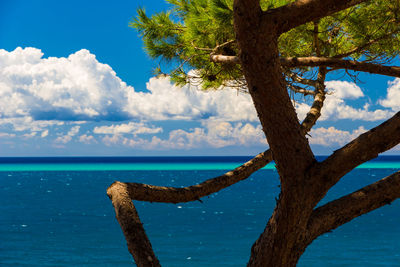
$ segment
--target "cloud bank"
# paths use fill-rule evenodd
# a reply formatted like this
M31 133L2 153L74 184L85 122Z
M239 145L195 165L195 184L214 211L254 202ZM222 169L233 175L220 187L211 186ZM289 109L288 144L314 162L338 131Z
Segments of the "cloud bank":
M101 63L85 48L66 57L54 57L44 58L43 52L36 48L18 48L10 52L0 49L0 138L10 140L20 137L25 140L35 138L52 139L53 144L60 148L73 141L82 144L94 144L116 146L120 145L143 149L187 149L207 147L218 148L230 146L267 146L266 142L253 105L249 95L240 93L233 89L203 91L187 86L181 88L173 85L167 77L152 77L146 85L147 91L138 91L121 80L109 65ZM386 97L381 99L376 103L369 103L361 88L353 83L342 81L326 81L328 93L322 112L321 121L332 121L346 119L365 121L376 121L386 119L400 109L400 79L396 79L388 84ZM344 144L365 130L363 127L350 131L344 131L331 127L314 129L311 133L310 143L326 146ZM171 129L167 131L156 123L170 120L194 123L198 126ZM309 103L301 103L295 106L300 119L304 118L310 107ZM366 102L362 106L355 107L350 105L351 101ZM87 123L98 124L88 130Z
M96 57L87 50L83 49L65 58L44 58L41 50L34 48L18 48L11 52L0 50L0 118L31 117L35 120L81 120L90 121L95 120L120 121L130 119L153 120L184 120L217 118L228 121L250 120L255 121L256 117L254 108L248 95L238 93L234 90L223 90L206 92L187 87L179 88L171 84L168 78L152 78L147 84L148 92L136 92L134 88L128 85L119 78L109 65L103 64L97 61Z

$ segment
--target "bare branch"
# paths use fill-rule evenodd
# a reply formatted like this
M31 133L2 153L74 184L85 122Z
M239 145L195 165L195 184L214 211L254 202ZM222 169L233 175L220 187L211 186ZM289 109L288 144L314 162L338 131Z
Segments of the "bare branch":
M271 19L271 15L273 21L277 21L279 25L279 33L283 33L288 31L291 29L301 25L330 15L366 1L367 0L297 0L297 1L281 7L272 10L268 10L264 12L264 19L267 24Z
M212 54L210 56L211 61L217 63L224 63L235 64L239 64L239 57L235 56L220 55L216 55Z
M199 184L181 188L155 186L137 183L124 183L131 199L135 200L155 202L172 203L177 203L195 201L203 197L219 191L249 177L253 173L268 164L272 159L272 153L268 150L259 154L254 158L237 168L220 176L210 179ZM116 182L109 187L119 186L120 182Z
M154 202L162 202L173 203L193 201L198 200L202 197L218 191L248 177L255 171L263 167L272 160L272 154L269 149L265 152L261 153L251 160L232 171L218 177L206 181L200 184L183 188L161 187L135 183L128 183L114 182L107 190L107 194L112 201L116 213L116 217L122 229L128 245L128 249L139 267L160 266L159 262L155 255L150 242L146 234L135 207L132 200L140 200Z
M174 203L200 200L200 198L209 195L247 178L254 172L268 164L272 159L272 155L271 150L267 150L236 169L218 177L206 181L200 184L181 188L165 187L134 183L127 183L115 182L108 188L107 192L115 209L117 219L120 224L128 244L128 248L138 266L159 266L158 260L155 256L148 238L143 227L132 200L138 200L154 202L161 202ZM314 107L314 104L302 125L304 134L309 131L319 116L309 117ZM323 72L319 72L323 74L318 76L318 83L323 85L325 77ZM317 95L324 94L324 90L317 90ZM314 123L306 123L312 119ZM323 106L321 101L320 107Z
M335 69L343 69L366 72L373 74L378 74L395 77L400 77L400 67L396 66L385 66L378 64L339 59L340 58L313 57L290 57L286 58L281 58L280 61L282 66L293 68L298 67L307 67L305 66L314 67L331 67ZM221 63L240 64L238 56L213 55L210 57L211 61Z
M229 40L225 42L216 46L213 50L215 52L217 52L219 49L224 47L232 43L236 42L236 40Z
M311 95L315 95L315 92L312 90L308 90L299 86L294 85L292 84L288 84L289 90L290 88L293 92L297 93L305 95L303 96Z
M313 33L313 46L315 50L315 52L318 57L322 55L321 54L320 48L318 35L319 31L318 26L319 20L316 20L312 23L314 24Z
M129 252L133 255L133 256L138 267L156 267L161 265L155 255L150 242L146 234L135 207L128 193L127 186L122 183L114 184L108 188L107 193L113 204L118 222L119 222L127 242Z
M359 165L372 159L378 156L378 154L386 151L397 145L400 141L400 112L397 112L393 117L376 127L361 135L340 149L335 151L333 154L324 161L313 168L310 172L311 177L321 177L318 181L320 184L320 192L323 194L318 197L322 198L329 189L335 184L347 173Z
M345 60L336 58L316 57L295 57L291 58L281 58L281 65L288 67L295 67L308 66L313 67L320 66L331 67L337 69L346 69L350 70L366 72L374 74L378 74L395 77L400 77L400 67L394 66L385 66L378 64L360 62L349 60Z
M325 88L325 80L327 72L326 68L322 67L319 70L317 79L315 87L315 91L314 100L309 112L307 114L301 125L304 132L305 133L306 133L311 130L311 129L315 124L318 119L321 115L321 112L325 98L326 93Z
M318 82L315 80L308 79L301 77L298 75L288 70L283 69L284 73L284 74L290 78L295 82L315 87L317 86Z
M390 203L400 197L400 172L397 172L379 181L341 198L328 203L318 208L313 211L307 228L308 234L308 238L307 242L310 243L316 238L322 234L334 229L348 222L357 217L367 213Z

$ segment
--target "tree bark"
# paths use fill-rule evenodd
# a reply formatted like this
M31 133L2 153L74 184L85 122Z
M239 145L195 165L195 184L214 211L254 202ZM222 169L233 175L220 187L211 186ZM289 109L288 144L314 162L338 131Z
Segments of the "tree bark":
M367 186L346 196L330 202L314 210L310 218L307 229L307 233L308 237L306 243L310 243L319 236L336 228L348 222L357 217L388 204L400 197L400 171L393 174L373 184Z
M380 125L372 129L361 135L340 149L336 150L334 153L321 163L315 166L310 172L310 176L315 178L315 184L317 184L320 189L317 196L318 200L322 199L326 192L342 178L346 174L359 165L372 159L378 156L379 154L388 150L400 143L400 112L397 112L394 116Z
M270 145L281 181L281 193L275 210L265 230L253 246L249 266L294 266L300 255L297 248L297 243L306 228L308 215L312 213L312 205L308 202L304 184L306 170L315 163L315 158L303 133L293 106L286 89L285 81L282 74L278 49L278 30L277 25L273 20L266 23L258 2L256 6L252 0L250 9L247 1L235 1L234 3L234 22L236 35L240 51L240 60L252 99L265 134Z
M130 252L133 256L138 267L157 267L161 266L153 251L151 244L146 234L137 212L128 193L127 186L121 183L108 187L107 193L115 209L117 219L122 229L127 242L129 252Z
M333 14L339 11L346 9L355 5L367 1L365 0L298 0L284 6L271 10L265 11L266 15L272 16L275 21L277 21L278 26L280 34L288 31L291 29L301 25Z
M331 67L335 69L342 69L358 71L367 72L367 73L384 75L389 76L396 77L400 77L400 67L396 66L385 66L378 64L371 63L361 62L350 60L346 60L337 58L315 57L297 57L292 58L281 58L282 65L289 67L301 67L308 66L312 67L319 66Z
M309 171L319 166L316 162L307 140L302 132L303 127L299 124L295 111L289 97L282 71L278 48L278 38L280 34L302 24L325 16L364 1L328 0L300 0L281 8L262 12L257 0L248 1L234 0L234 25L239 51L239 58L248 87L251 96L263 129L273 154L281 180L281 192L275 209L264 231L253 245L248 266L295 266L307 245L307 227L310 216L319 200L320 190L314 182L320 177L311 177ZM321 110L316 101L316 110ZM324 90L323 84L319 90ZM316 113L311 115L320 116Z

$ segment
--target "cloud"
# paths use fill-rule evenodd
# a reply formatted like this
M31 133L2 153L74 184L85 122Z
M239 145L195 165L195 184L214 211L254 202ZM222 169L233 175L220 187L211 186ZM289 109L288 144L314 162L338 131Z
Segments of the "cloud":
M37 120L78 120L127 118L127 115L118 107L126 105L126 99L129 89L116 75L110 66L98 62L93 54L84 49L72 54L67 58L42 58L43 54L40 50L33 48L18 48L11 52L0 50L0 61L3 62L0 69L0 117L14 117L29 116ZM114 89L115 93L111 94Z
M242 120L257 121L255 110L250 97L248 94L238 93L236 90L230 89L210 91L204 91L187 86L180 88L170 83L169 78L165 77L159 78L151 78L147 85L148 93L138 92L129 95L126 111L134 117L145 119L158 120L178 119L183 120L218 118L227 121L237 121Z
M364 96L364 95L360 87L355 84L355 83L344 81L332 80L334 81L329 81L325 82L326 89L332 93L336 98L343 99L356 99Z
M387 95L385 99L379 101L380 104L385 107L390 108L394 111L399 111L400 109L400 79L396 78L394 81L390 81L388 84L389 86L387 90Z
M361 134L367 131L362 125L359 128L352 131L345 131L337 129L334 127L325 128L323 127L310 130L309 144L316 144L324 146L338 146L336 145L342 146L353 140Z
M73 126L67 133L66 135L60 136L56 138L54 142L56 143L60 143L65 144L71 141L73 137L79 133L80 126Z
M167 77L155 77L150 79L146 86L147 91L139 92L121 80L109 65L100 63L92 53L84 49L65 57L53 57L45 58L41 50L34 48L18 48L10 52L0 49L0 131L0 139L13 138L17 136L24 139L33 138L38 139L56 137L53 141L54 146L61 147L74 139L84 144L102 142L108 146L121 145L145 149L184 149L208 147L217 148L231 146L267 146L250 96L231 89L204 91L189 86L179 87L174 86ZM377 102L384 108L373 109L368 102L362 107L354 107L348 104L353 100L362 101L366 98L361 88L353 83L342 81L326 81L327 88L332 94L327 95L320 120L356 119L370 121L385 119L392 115L400 106L400 79L396 79L389 84L386 98ZM327 146L334 144L342 145L364 129L360 128L353 131L344 131L332 128L313 129L311 142ZM162 135L163 128L149 124L167 120L189 121L192 128L174 129ZM298 103L296 109L299 117L304 118L310 107L307 103ZM88 122L93 126L90 131L86 131ZM85 130L85 134L79 134L81 127Z
M98 134L131 134L135 135L140 134L154 134L162 132L162 128L160 127L154 128L156 127L147 127L144 123L140 123L128 122L130 123L117 125L105 126L95 127L93 131L93 133Z
M109 65L98 62L95 56L85 49L76 52L65 58L58 58L54 57L44 58L41 50L34 48L18 48L11 52L0 50L0 118L31 117L35 120L44 120L75 121L79 120L94 121L102 120L115 121L130 119L153 120L166 120L177 119L182 120L202 119L212 117L218 117L229 121L248 120L257 120L256 114L249 95L238 93L234 90L223 90L206 92L188 87L180 88L171 84L168 78L152 78L147 84L148 92L135 92L134 88L128 85L119 78Z
M12 138L16 136L15 134L6 133L4 132L0 132L0 138Z
M43 138L47 136L48 136L49 130L46 130L41 133L41 137Z
M250 96L231 89L204 91L188 86L180 88L173 85L167 77L151 78L147 84L147 92L138 92L119 78L109 65L98 62L95 56L85 49L76 52L65 58L58 58L54 57L44 58L41 50L34 48L18 48L11 52L0 50L0 118L7 118L28 117L34 120L56 121L121 121L130 119L151 121L170 120L195 120L216 119L233 122L238 121L258 121ZM391 111L379 109L371 111L367 105L362 108L355 108L346 104L344 100L358 99L365 96L360 87L353 83L345 81L327 81L326 88L333 93L328 95L322 113L322 120L350 119L373 120L380 120L392 115ZM395 109L398 105L399 83L396 79L388 90L388 98L380 102L383 106ZM303 118L310 107L306 104L300 104L298 108L299 117Z
M81 135L79 138L79 142L86 144L98 143L94 137L90 135L84 134L85 135Z
M203 127L197 127L186 131L182 129L176 129L169 132L168 137L164 139L154 136L150 139L146 139L135 136L133 137L127 137L119 132L112 135L108 135L102 138L103 143L108 146L121 145L145 149L153 149L157 150L170 149L189 149L207 147L220 148L230 146L239 145L247 147L254 146L261 146L266 147L267 143L266 141L260 125L254 126L249 123L234 123L219 121L204 121L202 124Z
M27 116L29 117L6 118L0 118L0 127L4 127L11 126L13 130L14 131L19 132L30 131L34 132L45 131L47 127L55 126L59 126L64 125L64 121L42 120L35 120L31 117Z
M355 108L347 104L345 100L350 99L356 99L364 97L362 90L356 84L345 81L326 81L326 87L330 94L327 94L321 113L320 121L329 120L349 119L353 120L376 121L386 119L394 114L393 110L381 109L370 110L370 104L366 102L362 108ZM304 119L310 107L307 103L300 103L295 106L300 119Z

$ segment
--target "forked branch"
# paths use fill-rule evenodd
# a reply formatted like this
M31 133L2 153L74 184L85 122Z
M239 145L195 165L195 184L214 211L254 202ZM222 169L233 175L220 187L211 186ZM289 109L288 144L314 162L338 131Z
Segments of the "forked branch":
M155 255L150 242L146 234L135 207L132 200L140 200L154 202L162 202L173 203L193 201L198 200L202 197L218 191L250 176L252 173L268 164L272 159L271 150L261 153L251 160L236 169L218 177L208 180L198 185L181 188L164 187L133 183L128 183L114 182L107 190L107 194L111 200L115 210L117 219L122 229L128 245L128 249L134 258L137 266L142 267L160 266L159 262Z
M108 188L107 193L110 198L115 209L116 215L128 244L128 248L138 266L160 266L159 262L154 253L149 240L143 227L132 200L169 203L173 203L186 202L200 200L200 198L219 191L249 177L253 173L267 164L272 160L272 154L270 150L267 150L241 166L216 178L210 179L202 183L182 188L178 188L157 186L135 183L127 183L115 182ZM321 68L316 83L315 100L310 111L303 122L302 127L304 134L309 131L319 117L325 95L324 85L325 75L325 69Z
M336 200L330 202L314 210L310 218L307 228L307 243L311 243L315 238L348 222L357 217L379 208L390 203L400 197L400 172L397 172L383 179L365 187L357 191Z

